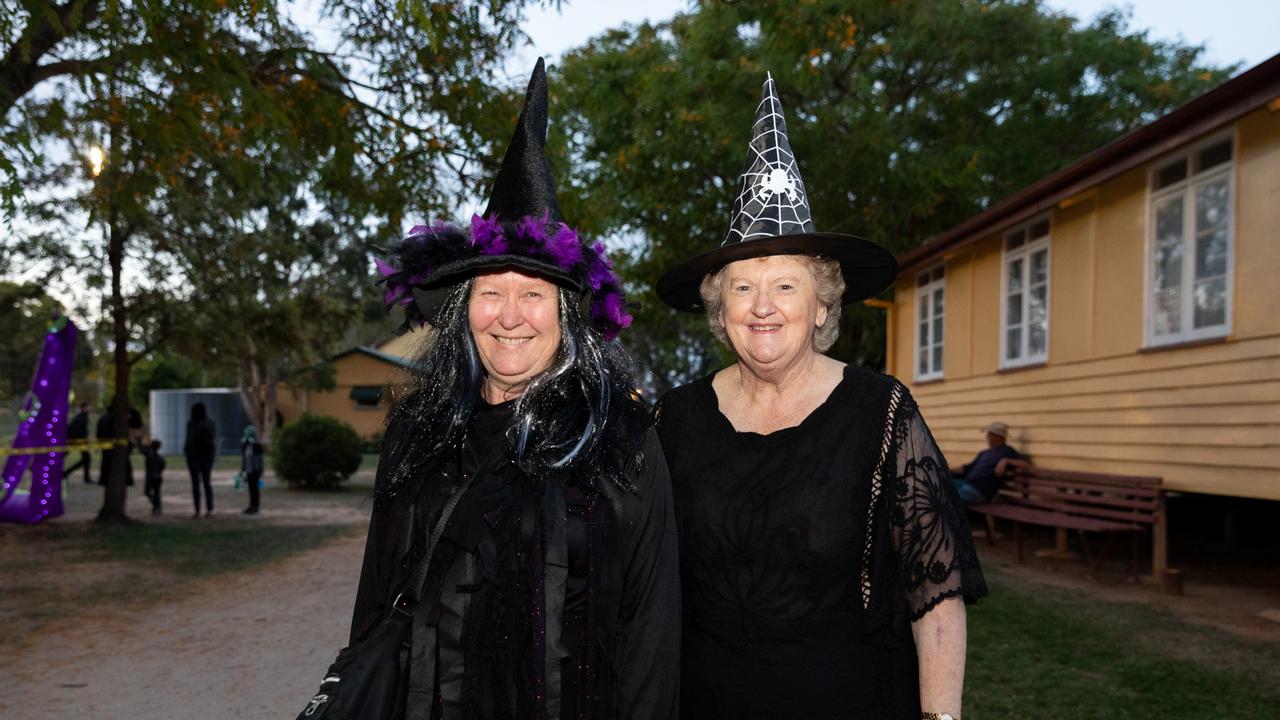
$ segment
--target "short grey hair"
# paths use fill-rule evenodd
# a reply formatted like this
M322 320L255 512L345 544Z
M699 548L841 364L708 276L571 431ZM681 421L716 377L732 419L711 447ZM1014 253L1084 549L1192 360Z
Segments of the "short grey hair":
M839 262L820 256L792 255L806 266L814 280L814 286L819 302L827 309L827 316L823 324L815 328L812 335L812 346L819 354L830 349L838 338L843 296L846 288ZM722 314L723 309L722 288L725 267L705 276L700 285L699 290L710 328L716 338L728 347L729 343L724 326Z

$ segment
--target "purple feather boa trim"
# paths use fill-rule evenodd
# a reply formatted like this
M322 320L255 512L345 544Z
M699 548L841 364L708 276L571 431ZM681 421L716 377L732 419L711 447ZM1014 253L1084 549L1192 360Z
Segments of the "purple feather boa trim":
M434 271L458 261L487 256L518 255L543 262L562 271L591 293L590 320L606 341L615 339L633 321L625 305L625 292L602 243L584 241L575 229L546 218L526 217L514 223L504 223L492 217L473 215L469 233L445 222L414 226L400 243L388 249L385 257L374 259L387 291L383 299L388 308L403 307L407 322L421 324L426 322L413 300L413 287L431 282Z

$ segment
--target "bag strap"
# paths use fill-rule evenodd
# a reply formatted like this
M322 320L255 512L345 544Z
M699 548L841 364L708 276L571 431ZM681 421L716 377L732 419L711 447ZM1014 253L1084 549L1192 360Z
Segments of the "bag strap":
M439 518L429 537L424 555L402 590L391 605L392 612L399 610L408 610L420 602L425 585L430 564L436 548L451 515L461 498L470 487L475 475L468 477L464 475L464 481L450 496L443 507Z

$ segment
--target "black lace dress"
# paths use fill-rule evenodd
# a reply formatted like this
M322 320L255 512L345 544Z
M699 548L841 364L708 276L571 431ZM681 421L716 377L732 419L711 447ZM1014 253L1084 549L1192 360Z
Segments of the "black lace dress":
M891 377L849 367L829 398L799 425L766 435L736 431L719 409L710 376L672 391L659 403L658 428L671 472L679 538L683 600L681 707L683 717L695 720L898 718L916 720L920 712L916 654L909 625L945 598L959 595L972 602L987 592L967 523L944 460L907 389Z

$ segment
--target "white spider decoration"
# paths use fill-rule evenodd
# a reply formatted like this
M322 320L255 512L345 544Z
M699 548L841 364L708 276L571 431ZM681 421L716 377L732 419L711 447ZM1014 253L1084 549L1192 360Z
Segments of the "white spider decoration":
M794 178L781 168L773 168L767 176L763 176L758 186L760 193L775 194L781 194L785 193L790 200L795 200L799 192Z

